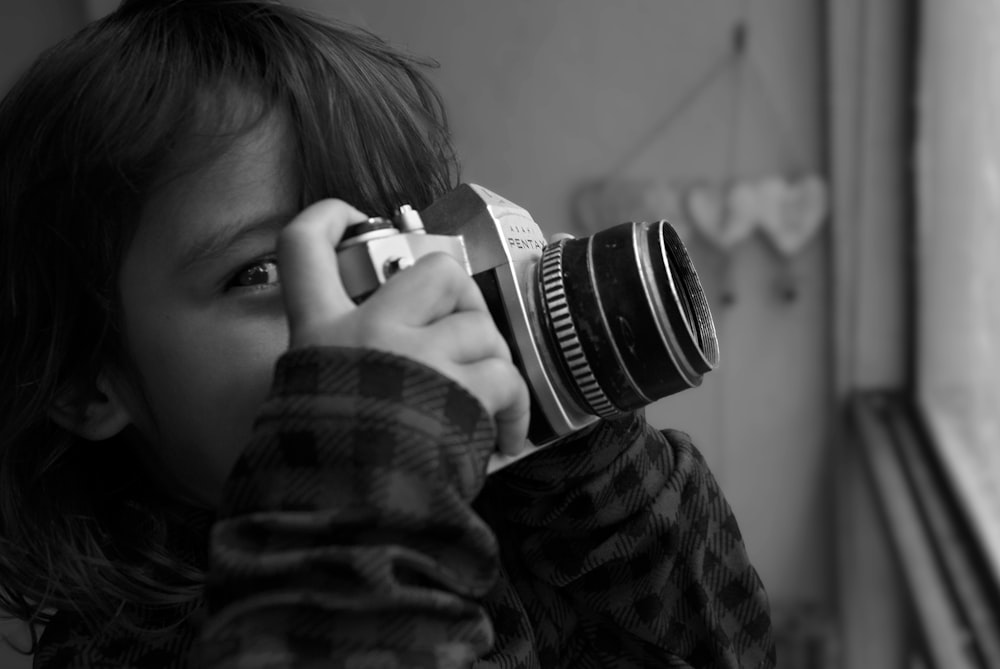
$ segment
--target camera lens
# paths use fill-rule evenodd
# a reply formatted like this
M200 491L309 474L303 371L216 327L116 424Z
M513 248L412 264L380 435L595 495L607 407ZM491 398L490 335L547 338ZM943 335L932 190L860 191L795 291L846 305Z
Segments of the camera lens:
M537 287L544 316L549 347L560 362L567 387L571 388L582 407L597 416L608 417L643 407L663 397L700 384L703 374L715 368L718 362L718 345L710 310L694 266L675 230L665 221L654 223L627 223L606 229L586 238L564 240L546 247L538 264Z

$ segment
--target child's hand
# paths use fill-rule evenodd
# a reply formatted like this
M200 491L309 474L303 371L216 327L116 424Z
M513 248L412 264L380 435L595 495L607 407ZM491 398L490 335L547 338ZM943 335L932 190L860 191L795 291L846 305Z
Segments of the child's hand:
M477 285L456 260L444 254L429 254L393 278L357 307L344 290L339 272L335 249L348 225L366 220L367 216L340 200L325 200L308 207L284 228L277 243L282 290L290 332L290 349L311 346L346 346L375 348L411 358L441 372L469 390L497 420L499 449L504 454L515 455L524 449L529 419L529 398L526 384L514 364L507 344L495 326Z

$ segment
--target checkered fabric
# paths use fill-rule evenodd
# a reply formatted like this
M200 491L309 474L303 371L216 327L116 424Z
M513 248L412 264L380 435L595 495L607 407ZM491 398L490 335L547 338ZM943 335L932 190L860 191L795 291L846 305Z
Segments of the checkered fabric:
M278 363L273 394L259 413L253 439L230 475L223 507L210 532L211 558L204 603L170 634L149 638L88 634L61 613L44 635L35 667L415 667L539 668L640 667L771 668L775 662L766 594L748 558L734 517L700 455L682 433L653 431L639 415L601 424L582 437L548 448L486 479L483 471L495 438L491 419L465 390L412 360L360 349L309 349L287 353Z

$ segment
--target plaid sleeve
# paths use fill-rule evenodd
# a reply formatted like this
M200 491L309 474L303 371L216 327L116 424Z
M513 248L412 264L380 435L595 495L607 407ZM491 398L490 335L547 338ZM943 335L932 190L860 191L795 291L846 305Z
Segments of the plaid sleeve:
M210 612L196 652L202 667L305 666L321 657L332 666L463 667L492 646L492 627L478 602L499 574L494 533L469 507L484 482L485 463L495 443L491 419L470 394L417 362L379 352L359 349L308 349L291 352L278 361L273 393L260 411L252 440L228 479L224 504L211 535L211 563L206 591Z
M682 432L653 430L639 413L619 421L605 421L584 437L543 450L491 477L481 498L483 513L495 521L505 563L522 574L521 590L531 590L538 652L564 660L559 666L585 666L580 657L603 667L657 666L761 669L775 666L768 601L763 586L749 560L736 519L701 455Z

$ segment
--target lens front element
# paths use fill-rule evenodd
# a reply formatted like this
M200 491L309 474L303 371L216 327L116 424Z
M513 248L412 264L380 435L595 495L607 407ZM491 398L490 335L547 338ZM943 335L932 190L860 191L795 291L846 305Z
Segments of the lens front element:
M668 222L628 223L606 229L588 238L564 240L546 247L538 264L538 284L551 347L562 364L564 375L583 407L595 415L610 417L645 406L663 397L700 384L702 375L718 365L718 344L710 311L695 269L679 237Z

